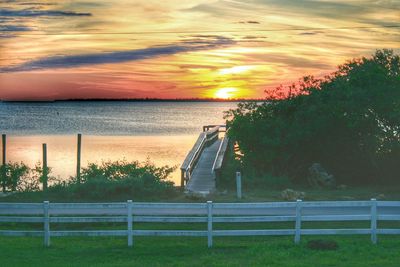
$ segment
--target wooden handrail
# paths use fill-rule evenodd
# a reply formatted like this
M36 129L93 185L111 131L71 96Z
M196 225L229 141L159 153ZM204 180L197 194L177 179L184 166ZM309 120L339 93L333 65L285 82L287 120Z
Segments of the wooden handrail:
M222 167L225 155L226 150L228 146L229 140L229 138L228 137L224 137L222 140L216 155L211 172L213 173L217 170L220 170Z

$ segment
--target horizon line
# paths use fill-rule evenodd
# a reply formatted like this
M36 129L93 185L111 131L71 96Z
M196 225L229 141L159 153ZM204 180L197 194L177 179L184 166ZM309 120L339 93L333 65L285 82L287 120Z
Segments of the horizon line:
M122 101L143 102L158 102L156 101L163 102L229 102L252 101L266 101L266 98L231 98L227 99L217 98L149 98L144 98L82 98L60 99L0 99L0 102L74 102L83 101L81 102L88 101L104 101L102 102L111 101Z

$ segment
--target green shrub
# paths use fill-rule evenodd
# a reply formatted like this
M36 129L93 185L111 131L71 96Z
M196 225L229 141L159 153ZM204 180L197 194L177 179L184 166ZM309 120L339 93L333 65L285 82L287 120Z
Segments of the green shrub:
M40 170L40 166L38 165L33 169L29 168L28 166L21 162L21 163L14 162L10 162L5 165L2 165L0 168L1 179L6 191L13 191L11 192L20 191L35 191L39 190L39 178L41 175Z
M99 164L90 163L87 167L82 169L80 181L75 177L65 180L57 180L53 177L49 176L49 184L48 189L44 192L40 191L43 180L43 169L40 164L36 164L35 168L30 168L22 163L10 163L4 166L2 170L6 170L6 181L7 189L23 193L11 196L23 200L24 198L31 199L58 201L105 201L109 200L116 201L124 201L128 199L139 200L147 200L164 198L168 198L177 195L179 191L171 181L166 180L171 173L175 170L175 167L164 166L158 167L148 161L141 163L137 161L130 162L124 161L106 162ZM50 167L47 172L50 173Z
M55 194L62 195L64 199L109 200L122 200L131 199L136 200L165 198L175 196L178 192L173 183L173 182L165 180L176 168L167 166L161 167L157 167L153 164L149 162L141 163L137 161L130 162L122 161L116 161L114 162L104 162L99 165L93 163L82 169L80 182L74 177L67 181L62 181L50 186L48 192L49 195Z
M288 176L276 176L269 173L260 173L256 171L252 168L244 168L239 160L232 157L227 157L225 163L221 172L217 177L217 187L220 189L236 189L236 172L240 170L242 177L242 185L244 188L283 189L291 186L291 182Z
M321 163L329 172L334 174L339 183L354 184L369 184L398 182L400 167L398 160L400 156L400 61L399 56L388 50L378 51L370 58L355 59L338 67L337 71L323 78L305 77L296 84L288 87L280 87L268 94L267 102L261 104L253 103L240 103L237 109L231 110L227 113L229 136L238 142L241 151L244 155L243 160L243 168L252 170L261 176L266 173L275 176L289 176L293 181L305 183L309 167L316 162Z

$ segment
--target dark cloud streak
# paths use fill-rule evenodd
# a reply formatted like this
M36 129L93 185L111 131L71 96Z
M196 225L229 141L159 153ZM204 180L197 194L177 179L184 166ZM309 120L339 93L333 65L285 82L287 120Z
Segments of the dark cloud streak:
M258 21L250 20L248 21L240 21L237 23L242 24L260 24L260 22Z
M90 16L93 14L89 13L85 13L69 11L51 10L46 10L26 9L20 10L4 9L0 9L0 17L34 17L49 16L53 16L57 17L62 16Z
M18 32L31 31L32 29L32 28L24 26L16 25L0 25L0 32Z
M58 68L68 68L77 67L100 64L104 64L119 63L147 59L161 56L178 54L179 53L213 49L233 44L236 42L228 37L219 36L207 40L192 40L164 46L159 46L142 49L138 49L126 51L120 51L104 53L97 53L76 55L56 56L51 56L27 62L20 65L10 67L0 68L0 73L8 72L27 71Z

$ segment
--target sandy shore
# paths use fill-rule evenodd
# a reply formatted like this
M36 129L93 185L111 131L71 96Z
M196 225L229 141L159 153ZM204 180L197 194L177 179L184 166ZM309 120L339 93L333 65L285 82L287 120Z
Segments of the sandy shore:
M86 167L88 163L99 163L110 160L120 160L125 159L129 161L135 160L144 161L148 158L158 166L167 165L173 166L180 165L188 152L194 143L197 137L192 135L176 136L89 136L83 135L82 142L82 167ZM60 178L65 179L71 175L75 175L76 169L76 136L70 135L43 135L39 136L7 136L7 161L18 162L23 162L32 167L42 159L42 143L46 143L48 151L48 166L52 168L52 175ZM180 182L180 173L178 168L170 179L178 185Z

